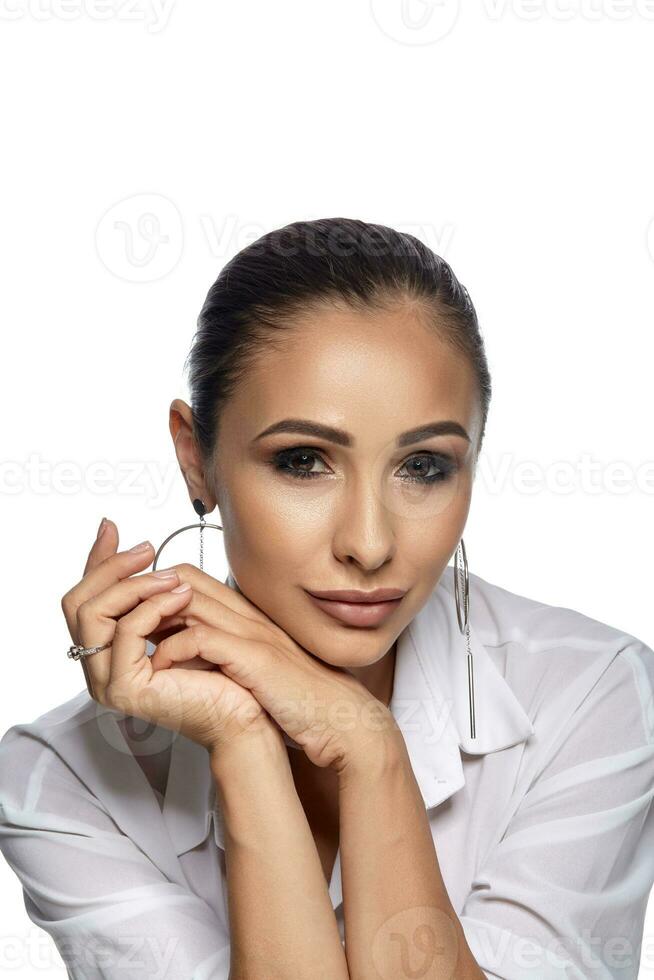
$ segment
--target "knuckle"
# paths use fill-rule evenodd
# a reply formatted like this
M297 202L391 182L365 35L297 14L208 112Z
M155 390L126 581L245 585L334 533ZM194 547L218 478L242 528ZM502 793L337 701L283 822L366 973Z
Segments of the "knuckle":
M190 577L194 571L198 570L188 562L184 562L173 566L177 571L181 575Z
M253 624L252 637L256 642L269 649L274 653L278 653L278 643L276 634L267 627L266 624Z
M96 700L104 707L115 707L115 692L114 687L111 682L110 682L105 685L103 689L96 694Z
M120 638L124 637L129 635L129 629L126 623L124 618L116 620L116 625L114 635L115 637Z
M106 689L97 690L95 684L93 687L93 700L94 700L104 707L110 707L110 704L106 696Z
M189 628L194 640L200 648L208 642L210 635L210 629L205 623L196 623Z
M78 622L85 624L91 622L94 617L95 609L94 598L90 598L80 603L77 609L77 614Z
M284 659L284 656L278 644L273 642L268 641L263 643L266 649L266 652L268 659L273 661L277 664L281 663Z
M112 680L107 683L101 695L103 699L101 703L105 706L122 712L126 714L131 714L135 708L133 701L125 687L116 681Z
M282 629L276 626L276 624L271 624L271 627L268 628L267 641L274 649L279 658L282 651L287 651L292 654L296 648L295 641Z
M276 644L284 640L288 641L287 633L271 621L266 623L261 623L260 628L263 636L271 643Z
M65 613L69 611L74 607L74 591L75 590L71 589L62 596L61 601L61 606Z

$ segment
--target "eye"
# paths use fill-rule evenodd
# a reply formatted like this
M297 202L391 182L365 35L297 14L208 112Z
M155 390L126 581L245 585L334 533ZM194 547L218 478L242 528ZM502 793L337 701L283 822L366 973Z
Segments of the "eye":
M422 453L412 457L404 463L403 468L407 468L408 475L400 478L405 482L428 485L443 481L449 478L456 468L455 460L443 453ZM319 453L310 447L300 446L281 450L274 455L272 462L274 468L295 478L304 479L318 478L328 470L313 470L316 460L325 465Z
M437 453L424 453L410 458L403 466L409 468L414 467L413 473L403 479L413 482L425 484L431 484L448 479L457 466L448 455Z
M322 472L313 472L310 470L311 462L316 459L322 459L319 455L309 447L296 447L282 450L275 454L272 462L274 467L279 470L287 473L293 477L302 479L319 477ZM295 469L296 464L299 466L309 466L309 469Z

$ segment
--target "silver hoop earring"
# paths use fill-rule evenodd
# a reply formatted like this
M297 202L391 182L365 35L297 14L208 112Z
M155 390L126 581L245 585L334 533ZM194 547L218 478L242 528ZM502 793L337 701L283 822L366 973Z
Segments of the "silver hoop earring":
M460 632L465 635L467 648L468 688L470 724L470 738L476 738L475 729L475 712L474 689L473 660L470 642L469 613L469 582L468 567L465 546L461 538L455 554L455 571L454 578L456 611Z
M200 523L185 526L178 529L171 533L162 543L156 553L154 558L152 571L156 571L159 557L163 549L170 540L177 535L190 529L196 528L200 528L199 557L199 569L203 572L204 544L203 534L205 528L213 528L222 531L222 526L215 524L206 523L204 516L206 512L206 507L204 503L200 498L193 499L193 506L200 519Z

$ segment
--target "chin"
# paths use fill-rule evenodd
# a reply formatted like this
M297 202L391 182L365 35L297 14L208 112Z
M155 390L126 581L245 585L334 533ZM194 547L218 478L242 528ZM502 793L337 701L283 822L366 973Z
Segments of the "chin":
M312 631L305 643L301 638L294 638L307 652L331 666L344 669L365 667L375 663L385 655L393 644L395 637L391 634L384 634L381 630L367 631L360 630L338 631L341 635L337 636L333 630Z

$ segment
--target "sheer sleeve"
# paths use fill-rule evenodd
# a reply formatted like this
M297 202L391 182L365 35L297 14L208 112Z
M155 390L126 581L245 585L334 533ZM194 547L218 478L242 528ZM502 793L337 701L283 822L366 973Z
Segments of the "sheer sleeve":
M0 739L0 851L21 882L27 916L51 936L72 980L141 980L170 977L180 980L229 980L230 940L227 928L204 900L166 877L131 839L121 832L106 810L49 745L12 727Z
M654 876L654 726L653 722L654 652L634 637L611 661L582 703L562 725L546 767L536 775L502 837L483 861L459 916L469 947L486 976L495 980L636 980L638 973L645 914Z

